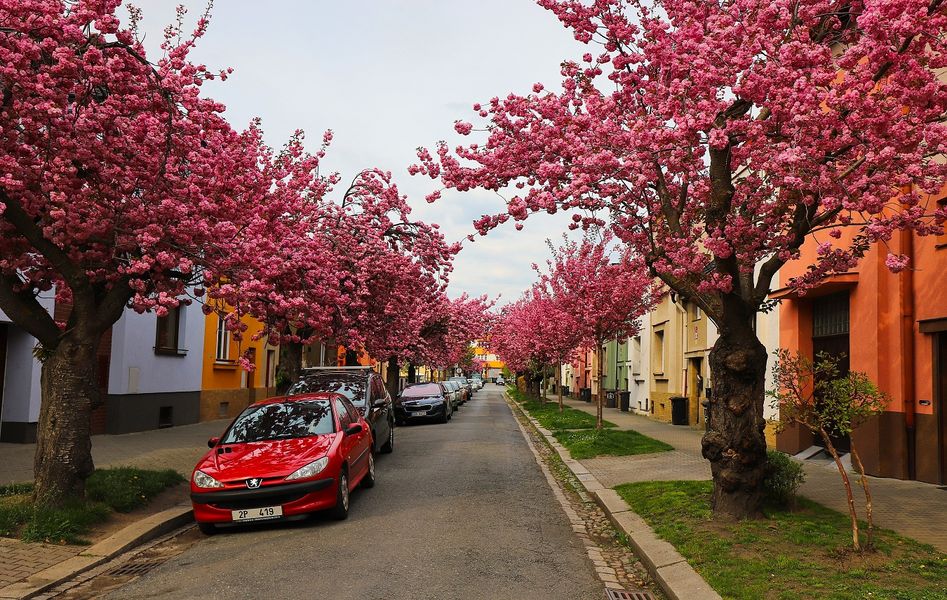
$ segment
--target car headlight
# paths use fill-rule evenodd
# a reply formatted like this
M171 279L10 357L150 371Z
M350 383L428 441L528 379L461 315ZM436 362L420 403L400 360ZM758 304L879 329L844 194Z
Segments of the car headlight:
M196 486L200 488L220 488L225 486L213 477L199 470L196 470L193 475L193 481Z
M324 470L328 464L328 457L325 456L302 467L286 477L286 480L292 480L312 477L318 474Z

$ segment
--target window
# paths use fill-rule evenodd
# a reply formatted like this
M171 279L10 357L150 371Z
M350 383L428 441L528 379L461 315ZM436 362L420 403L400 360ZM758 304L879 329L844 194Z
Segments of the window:
M348 426L352 424L352 419L342 401L337 399L335 401L336 411L339 417L341 427L341 431L345 431Z
M692 320L696 321L701 319L702 315L700 307L695 303L691 303L692 311Z
M252 405L243 411L237 418L222 438L221 444L241 443L275 439L292 439L332 433L334 429L328 401L322 400L314 400L256 405Z
M654 374L664 374L664 355L665 351L664 346L664 330L654 332L654 341L652 351L652 370Z
M230 333L226 328L225 321L222 316L218 316L218 323L216 339L216 355L215 357L217 361L229 361L230 357Z
M156 336L154 349L156 354L177 354L181 353L179 346L180 307L175 307L169 309L166 315L157 317L156 322Z

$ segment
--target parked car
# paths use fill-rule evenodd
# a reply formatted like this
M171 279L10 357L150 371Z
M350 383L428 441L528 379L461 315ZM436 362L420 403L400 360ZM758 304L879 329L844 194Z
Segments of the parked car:
M453 410L457 410L462 403L466 401L463 391L457 382L449 380L439 382L443 387L449 391L452 407Z
M505 385L506 383L503 377L504 376L497 376L496 380L495 381L497 385Z
M462 403L465 402L471 398L473 393L472 386L465 377L456 376L450 378L448 380L456 383L460 386L463 391Z
M484 386L484 380L479 376L473 376L472 380L474 384L477 388L478 390L483 388Z
M195 519L204 534L216 533L217 526L283 519L294 520L316 511L330 510L335 518L344 519L348 517L350 492L357 486L372 487L375 483L374 459L369 424L355 407L339 393L318 393L266 399L250 405L236 417L220 438L212 438L207 442L210 449L200 460L192 473L190 487Z
M323 392L335 392L344 395L358 410L365 418L369 425L375 446L372 451L386 453L392 452L394 447L394 427L395 417L390 396L380 375L368 367L319 367L303 369L299 381L288 388L287 395Z
M436 419L442 423L446 423L452 418L453 412L452 394L442 384L434 382L411 384L404 388L394 406L397 423L401 425L416 419Z

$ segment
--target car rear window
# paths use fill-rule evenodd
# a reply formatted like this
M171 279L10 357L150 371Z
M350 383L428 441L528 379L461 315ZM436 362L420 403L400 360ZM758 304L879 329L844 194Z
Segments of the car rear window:
M402 397L416 397L439 396L441 395L440 387L436 384L424 384L426 385L413 386L405 388L402 393Z
M331 433L335 430L330 403L325 400L312 400L258 405L252 405L242 412L224 435L220 443L227 444L268 440L301 438Z
M343 394L355 407L363 407L366 403L366 387L368 378L364 376L326 373L324 374L304 375L302 379L288 389L287 395L294 395L310 393L327 392Z

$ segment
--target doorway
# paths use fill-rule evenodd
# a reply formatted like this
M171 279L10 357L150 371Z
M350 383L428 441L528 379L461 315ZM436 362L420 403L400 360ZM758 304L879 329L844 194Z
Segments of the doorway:
M0 427L2 427L3 406L4 384L4 378L6 367L6 357L7 345L8 325L6 324L0 324Z
M935 414L937 421L937 449L939 454L940 474L940 484L947 484L947 332L941 332L936 335L934 343L934 359L933 363L934 377Z
M847 291L812 300L813 330L812 337L813 359L818 361L820 354L830 355L838 359L838 378L847 375L850 369L850 346L849 295ZM831 440L837 451L841 454L850 452L851 446L849 436L830 432ZM825 445L821 438L816 437L814 444L820 446Z

